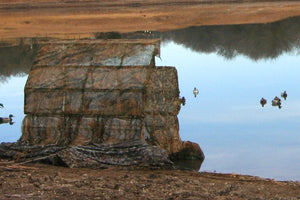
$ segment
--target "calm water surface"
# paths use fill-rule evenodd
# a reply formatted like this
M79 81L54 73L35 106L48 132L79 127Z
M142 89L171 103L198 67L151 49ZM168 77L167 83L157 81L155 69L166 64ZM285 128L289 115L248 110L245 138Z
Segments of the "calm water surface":
M182 107L179 115L180 131L181 139L196 142L200 145L206 157L199 171L213 171L225 173L239 173L253 175L281 180L300 180L300 82L299 78L300 70L300 35L299 18L294 18L286 21L262 25L195 27L171 32L161 33L160 37L163 39L160 58L156 58L156 66L175 66L178 71L180 95L186 97L186 105ZM24 91L27 75L6 75L0 74L0 102L4 104L5 108L0 110L0 116L7 116L11 113L15 115L15 124L11 126L7 124L0 125L0 142L13 142L18 140L21 135L21 125L23 117ZM271 106L271 101L275 96L279 96L285 89L288 95L287 99L282 101L282 109ZM269 101L263 108L258 102L263 97ZM198 87L199 93L195 98L192 92L194 87ZM293 25L294 21L297 26Z
M197 142L201 147L206 157L199 171L213 171L229 173L233 172L273 178L280 180L300 180L300 102L300 83L299 79L300 69L300 58L296 51L284 54L275 59L270 59L254 61L244 56L238 56L233 59L229 60L214 53L207 54L197 53L171 42L163 45L161 53L161 60L157 60L157 65L165 65L176 66L179 77L180 94L186 98L186 104L179 113L180 131L181 139ZM282 100L282 109L271 106L270 102L275 96L279 96L285 89L288 94L287 100ZM263 108L259 102L262 97L267 98L268 102ZM194 87L198 87L199 93L196 99L192 92Z

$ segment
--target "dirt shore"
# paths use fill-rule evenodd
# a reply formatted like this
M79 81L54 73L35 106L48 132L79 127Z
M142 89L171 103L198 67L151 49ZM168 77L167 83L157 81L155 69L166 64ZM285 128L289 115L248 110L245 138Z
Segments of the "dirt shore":
M12 1L2 0L0 4L0 39L22 37L50 37L71 38L90 37L96 32L104 32L111 31L128 32L142 30L156 30L160 31L183 28L191 26L229 24L264 23L275 21L293 16L300 16L300 1L258 1L250 0L246 1L240 0L233 1L227 0L220 1L214 0L172 0L160 1L156 0L144 1L124 0L110 1L106 0L100 1L85 0L77 1L47 0L38 1L36 0L16 0Z
M104 199L206 199L277 199L300 199L300 182L279 182L269 179L262 179L257 177L234 174L202 173L187 171L173 170L134 170L113 168L111 169L72 169L61 167L40 164L22 165L18 165L4 164L3 161L0 165L0 186L1 190L0 199Z

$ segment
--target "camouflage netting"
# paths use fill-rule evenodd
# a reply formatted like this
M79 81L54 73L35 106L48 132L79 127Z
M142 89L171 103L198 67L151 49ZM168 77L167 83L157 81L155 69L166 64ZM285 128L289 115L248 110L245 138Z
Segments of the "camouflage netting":
M124 144L134 141L140 141L147 150L140 151L145 158L150 156L144 154L153 150L153 146L157 146L165 150L161 151L161 159L165 161L165 155L177 155L185 146L179 137L179 128L177 116L180 106L177 71L174 67L155 67L154 56L159 53L159 40L146 43L122 41L114 42L97 40L93 42L86 41L49 43L42 45L29 75L25 88L25 104L24 111L26 115L23 121L22 135L18 143L27 146L47 146L66 147L99 145L104 148L103 145ZM55 153L62 160L67 159L69 163L82 159L75 156L72 162L66 158L63 153ZM95 148L94 156L100 155L99 150ZM82 166L73 162L72 166Z

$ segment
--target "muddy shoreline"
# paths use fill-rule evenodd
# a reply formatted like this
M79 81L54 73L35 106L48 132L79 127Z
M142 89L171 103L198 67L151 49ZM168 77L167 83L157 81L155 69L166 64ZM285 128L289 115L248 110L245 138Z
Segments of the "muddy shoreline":
M72 199L286 199L295 200L300 198L300 182L286 181L275 181L271 179L263 179L258 177L234 174L226 174L173 170L136 170L128 168L94 169L85 169L87 168L76 169L40 164L20 165L6 162L0 161L1 199L63 199L67 198Z

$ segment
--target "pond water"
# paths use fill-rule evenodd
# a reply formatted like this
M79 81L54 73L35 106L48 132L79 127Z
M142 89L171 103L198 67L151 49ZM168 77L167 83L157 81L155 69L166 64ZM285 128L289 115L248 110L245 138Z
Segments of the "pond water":
M178 116L179 122L181 139L195 142L200 145L205 155L205 159L199 171L214 171L224 173L237 173L253 175L280 180L300 180L300 122L300 83L299 79L300 69L300 18L293 18L284 21L268 24L225 26L194 27L162 33L157 33L162 40L160 59L156 58L156 66L175 66L178 71L180 95L186 97L186 105L182 107ZM7 116L11 113L15 115L15 125L0 124L0 142L13 142L18 140L21 135L21 125L23 117L24 93L24 88L27 78L26 69L20 68L20 73L5 74L2 68L0 76L0 86L1 96L0 102L4 104L5 108L0 110L2 116ZM286 100L282 99L282 109L271 105L271 100L276 96L280 97L282 91L286 91L288 95ZM263 96L268 102L263 108L259 102ZM193 92L194 86L200 91L195 98ZM26 61L29 67L30 62Z
M157 60L157 65L165 65L176 66L179 77L180 94L186 98L186 105L182 107L179 116L181 139L196 142L200 145L206 157L201 167L201 171L214 171L228 173L232 172L255 175L283 180L300 180L300 131L300 125L299 121L300 113L300 83L298 79L300 71L299 65L300 57L294 52L286 53L273 60L264 60L254 61L244 56L238 56L233 59L229 60L214 53L207 54L194 52L177 44L171 42L163 45L161 52L161 60ZM270 102L276 96L280 96L285 89L288 94L287 100L282 100L282 108L273 107ZM263 108L259 102L263 96L268 102ZM193 92L194 86L200 91L195 99Z

